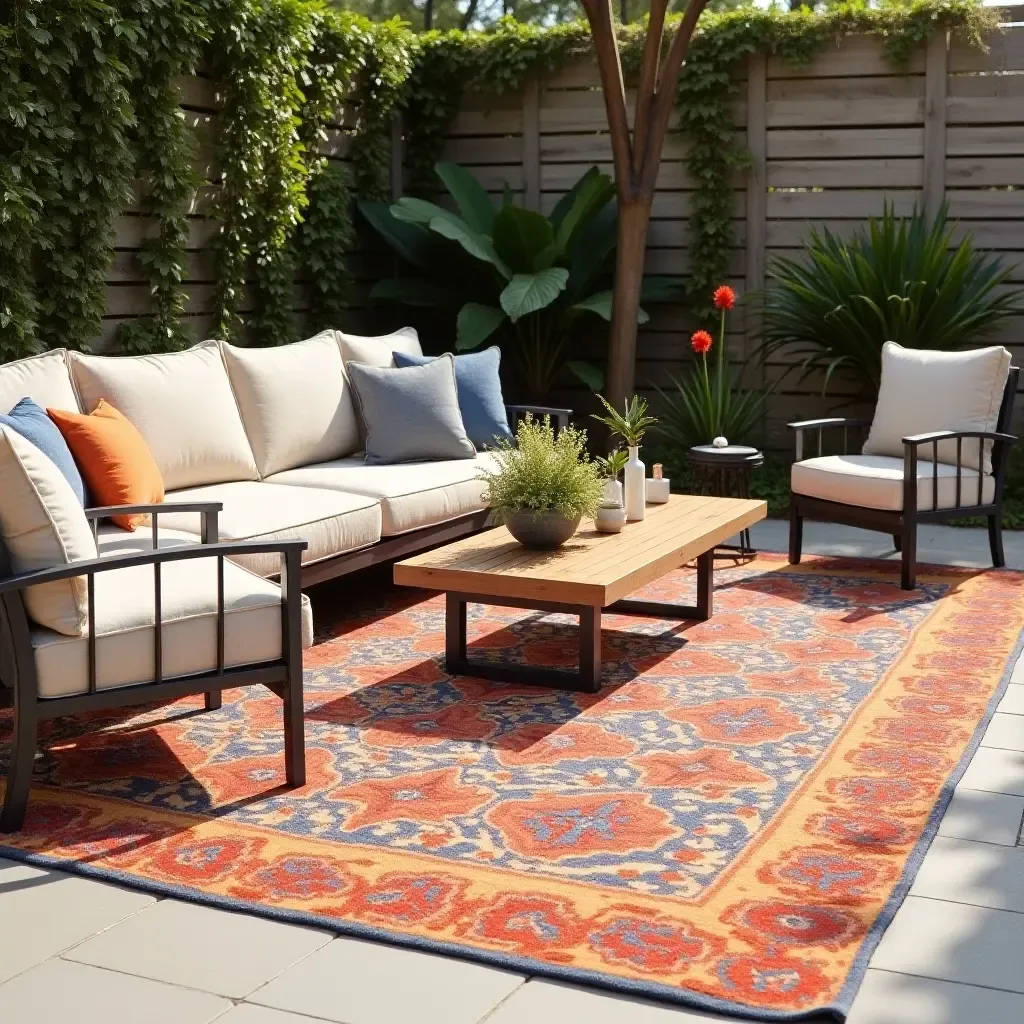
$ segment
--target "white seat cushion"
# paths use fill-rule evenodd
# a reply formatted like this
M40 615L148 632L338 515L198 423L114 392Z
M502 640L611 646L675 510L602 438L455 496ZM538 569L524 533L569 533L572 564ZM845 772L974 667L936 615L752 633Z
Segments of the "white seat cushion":
M356 362L381 368L394 367L393 351L399 351L407 355L419 356L423 354L416 330L411 327L405 327L388 335L380 336L359 336L337 331L336 334L344 362Z
M72 383L65 350L61 349L0 365L0 413L7 414L22 398L29 397L42 408L52 408L70 411L80 411L78 401Z
M207 342L182 352L132 357L103 357L70 353L72 376L83 409L90 413L101 399L105 399L135 424L156 459L167 491L227 481L256 480L259 475L217 342Z
M264 477L287 469L349 455L361 447L351 387L345 373L339 346L333 331L325 331L305 341L274 348L242 348L220 343L225 363L259 473Z
M481 453L473 459L381 465L368 465L360 458L343 459L288 471L277 475L268 482L366 495L379 501L382 508L382 532L384 536L394 536L439 523L486 507L485 494L488 486L479 476L481 467L494 468L493 455Z
M877 455L820 456L794 464L791 471L791 487L794 493L855 506L898 511L903 509L903 459ZM938 463L938 508L956 507L956 466ZM933 462L918 461L918 510L933 509ZM965 468L962 473L960 505L977 505L978 489L978 472ZM996 481L988 475L982 483L982 502L992 501Z
M97 557L97 548L82 506L64 475L46 455L16 431L6 426L0 426L0 530L15 573L43 570ZM29 617L37 623L63 634L81 636L86 627L87 603L86 579L79 577L28 587L24 592L24 601Z
M219 538L223 541L268 540L301 538L309 543L303 555L303 565L372 545L381 538L381 511L379 503L371 497L334 491L284 486L272 483L242 481L180 491L167 496L167 501L220 501L224 505L219 517ZM237 558L237 562L263 577L280 573L280 556L270 553ZM199 513L173 513L160 516L161 528L200 534Z
M906 349L891 341L883 345L880 391L871 427L863 448L863 454L904 457L903 437L944 430L995 431L1011 360L1010 352L999 346L956 352ZM964 440L962 447L962 464L974 469L982 468L978 441ZM956 440L939 444L938 460L955 465L957 461ZM984 472L991 473L990 443L985 443ZM921 455L931 455L931 447L920 448Z
M152 528L150 524L135 531L127 531L104 519L99 525L96 539L99 557L105 557L142 552L153 549ZM159 548L200 544L200 534L165 528L161 522L159 529Z
M97 689L107 689L153 681L155 672L154 578L152 565L100 572L95 576ZM164 563L161 573L162 666L164 678L214 671L217 666L217 588L215 558ZM224 575L225 613L225 664L229 667L275 660L281 656L281 608L279 587L226 560ZM78 694L88 691L88 637L65 637L50 630L36 629L32 634L40 697L48 698ZM313 643L312 611L307 599L302 600L303 646Z

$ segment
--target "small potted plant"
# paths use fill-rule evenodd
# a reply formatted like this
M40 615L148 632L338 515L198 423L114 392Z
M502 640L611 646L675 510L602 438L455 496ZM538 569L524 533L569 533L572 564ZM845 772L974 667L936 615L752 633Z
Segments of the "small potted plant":
M566 427L556 435L547 416L540 422L528 415L518 424L515 442L504 440L492 451L498 468L480 472L488 487L487 501L515 539L529 548L552 549L562 545L574 534L583 515L595 516L601 500L603 484L598 464L590 459L586 450L586 431Z
M609 453L607 458L599 456L595 459L605 480L602 500L623 505L623 495L622 484L619 477L625 468L628 461L628 454L623 449L616 449Z
M646 497L645 466L639 458L639 447L646 430L657 423L657 419L648 415L648 401L635 395L624 404L624 411L620 413L603 396L597 395L608 413L604 416L596 415L592 416L607 426L613 434L622 437L628 448L628 460L624 468L625 490L625 512L627 521L643 520L645 516Z

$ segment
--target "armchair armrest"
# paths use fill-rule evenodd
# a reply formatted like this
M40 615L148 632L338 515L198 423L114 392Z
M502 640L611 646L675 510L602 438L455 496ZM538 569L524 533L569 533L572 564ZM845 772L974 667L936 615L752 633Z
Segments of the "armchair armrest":
M909 436L902 439L903 445L918 446L925 443L937 444L941 441L969 438L1012 444L1018 440L1015 436L999 432L981 431L959 431L948 430L944 431L936 431Z
M163 633L161 567L166 563L208 558L217 559L217 678L223 678L225 671L225 606L224 559L233 555L277 553L281 556L280 590L281 594L282 661L293 663L301 651L301 553L309 546L305 540L289 540L232 542L168 548L80 561L66 565L14 575L0 580L0 596L8 616L13 614L27 643L28 625L23 604L18 595L28 587L82 576L87 579L88 655L88 695L97 693L97 653L95 577L97 573L145 565L153 565L154 597L154 655L153 682L158 686L163 683ZM31 680L33 700L35 695L34 673Z
M821 455L823 430L833 428L842 428L844 432L844 453L847 446L847 432L850 428L861 429L866 429L870 427L872 421L859 418L847 417L831 417L793 422L786 425L795 432L795 462L803 461L803 431L808 430L818 430L818 454Z
M149 514L152 518L153 544L154 550L158 545L158 518L161 513L199 512L201 516L201 543L205 545L218 543L219 531L218 517L223 508L222 502L211 501L209 502L169 502L119 506L104 506L85 509L85 517L91 522L94 540L97 536L99 519L120 515Z
M567 427L574 410L570 409L526 404L512 404L505 407L508 415L513 424L528 413L532 414L539 419L549 415L557 431Z

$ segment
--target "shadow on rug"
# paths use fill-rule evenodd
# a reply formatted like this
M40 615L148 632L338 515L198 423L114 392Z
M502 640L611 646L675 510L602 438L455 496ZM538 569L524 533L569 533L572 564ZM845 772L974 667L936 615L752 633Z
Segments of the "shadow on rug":
M952 791L1008 678L1024 619L1024 575L1006 571L922 570L920 590L903 593L891 565L817 559L795 568L772 556L716 571L715 617L703 624L605 617L603 690L594 696L448 676L443 670L444 598L369 586L352 606L349 580L313 597L321 642L306 655L308 783L301 791L284 789L279 699L232 690L220 711L200 714L196 701L49 723L24 832L7 838L1 853L183 897L465 957L520 970L766 1019L791 1019L821 1011L844 1016L882 932L908 889ZM473 605L469 629L475 657L571 666L576 650L574 619ZM643 591L650 598L685 600L694 578L682 571ZM0 760L8 754L9 720L0 717Z

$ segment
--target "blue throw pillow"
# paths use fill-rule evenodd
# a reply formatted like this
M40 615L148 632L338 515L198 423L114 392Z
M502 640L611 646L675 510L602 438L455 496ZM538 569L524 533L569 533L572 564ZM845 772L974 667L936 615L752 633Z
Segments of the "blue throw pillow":
M44 410L31 399L26 397L20 400L7 415L0 415L0 423L13 429L46 455L56 466L67 480L81 504L85 506L85 489L83 480L63 435Z
M499 440L512 438L506 414L499 375L500 349L494 346L481 352L456 355L454 359L458 402L467 435L478 450L493 445ZM409 355L395 350L393 357L397 368L424 364L436 357Z

